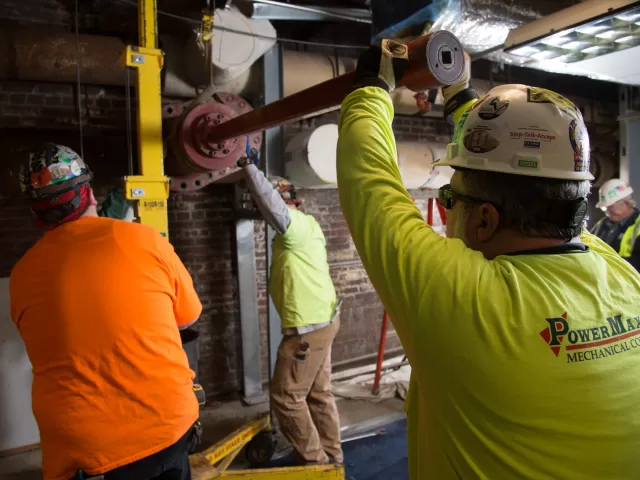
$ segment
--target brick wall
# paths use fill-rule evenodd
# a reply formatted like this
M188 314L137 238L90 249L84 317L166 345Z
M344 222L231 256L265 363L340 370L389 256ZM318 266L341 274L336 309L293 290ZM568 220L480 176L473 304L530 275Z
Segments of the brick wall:
M242 355L238 296L237 267L235 259L235 227L233 209L233 190L231 186L211 186L195 193L172 195L169 202L169 227L171 240L178 254L191 274L203 306L203 313L196 325L202 337L200 342L201 356L199 367L200 380L208 394L232 392L239 388L242 374Z
M2 81L0 85L0 128L45 128L50 129L77 128L79 124L78 105L78 89L73 85ZM88 133L98 130L111 129L122 130L126 123L126 111L125 90L121 87L104 87L82 86L80 90L82 122ZM132 112L132 119L135 124L135 112Z

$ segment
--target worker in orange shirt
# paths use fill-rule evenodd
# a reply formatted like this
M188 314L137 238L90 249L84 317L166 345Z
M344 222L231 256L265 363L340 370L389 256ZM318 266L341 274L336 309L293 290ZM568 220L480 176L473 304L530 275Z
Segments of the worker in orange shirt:
M185 480L190 478L188 451L197 434L198 403L193 392L194 372L189 369L187 358L181 344L179 331L197 320L203 310L189 274L166 239L153 229L142 225L98 216L94 194L89 183L93 175L78 154L64 146L47 143L31 155L22 167L20 182L39 224L46 232L15 266L10 277L11 316L24 341L33 369L32 401L34 414L39 427L45 480L65 480L77 478Z

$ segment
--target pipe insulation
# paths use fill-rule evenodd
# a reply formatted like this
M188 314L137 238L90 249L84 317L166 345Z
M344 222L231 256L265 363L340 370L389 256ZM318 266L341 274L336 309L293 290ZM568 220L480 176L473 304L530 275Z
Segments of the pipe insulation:
M285 175L295 185L305 188L337 188L336 154L338 139L338 124L325 124L311 130L301 132L292 138L287 144L285 150ZM398 141L397 146L397 162L404 185L407 189L428 188L437 188L449 182L454 170L447 167L433 168L433 161L442 157L446 152L446 144L434 142L420 142Z
M8 29L0 32L0 80L75 83L77 79L78 60L75 34L55 33L26 29ZM283 94L288 96L355 69L356 59L288 50L283 50ZM93 35L80 35L80 61L82 82L91 85L124 86L126 81L121 59L126 44L119 38ZM165 53L165 65L162 71L163 81L163 96L171 98L190 99L197 96L200 85L192 80L193 72L199 67L204 75L204 52L198 48L186 49L188 42L194 43L194 38L182 41L170 36L160 36L160 47ZM248 65L248 67L236 72L237 76L233 76L219 67L214 78L215 90L246 97L262 89L262 75L259 62ZM397 90L392 94L396 111L401 114L416 114L420 112L413 93L407 90ZM225 41L224 45L232 54L234 43ZM185 64L191 65L192 74L188 74ZM219 51L223 58L229 53Z
M19 81L64 82L73 83L77 82L78 58L80 58L80 73L83 83L102 85L125 85L125 75L121 58L125 45L119 38L93 35L78 35L79 53L76 46L76 35L68 33L54 33L32 29L2 29L0 33L0 79Z

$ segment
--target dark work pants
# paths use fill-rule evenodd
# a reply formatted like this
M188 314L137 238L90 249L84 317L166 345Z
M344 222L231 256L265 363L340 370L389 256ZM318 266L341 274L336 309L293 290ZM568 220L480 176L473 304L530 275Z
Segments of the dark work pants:
M183 437L174 444L161 451L127 465L112 470L103 474L105 480L190 480L191 476L188 451L194 434L193 426Z

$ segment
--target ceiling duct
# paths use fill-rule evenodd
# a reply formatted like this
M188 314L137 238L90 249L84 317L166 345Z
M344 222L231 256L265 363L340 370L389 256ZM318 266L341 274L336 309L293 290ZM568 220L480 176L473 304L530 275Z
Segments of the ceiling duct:
M370 13L367 9L339 7L322 7L288 3L282 1L270 0L235 0L234 5L241 11L250 18L257 20L312 21L346 21L369 24L372 22Z
M621 10L637 7L640 3L629 0L588 0L573 6L574 2L547 2L528 0L506 3L499 0L447 0L443 5L434 21L432 30L447 30L456 35L474 58L485 57L493 61L558 73L578 75L601 80L637 84L636 70L628 67L639 64L629 58L637 58L640 53L638 46L631 46L621 52L615 52L593 59L588 57L583 61L567 63L547 58L534 58L514 54L518 51L505 52L503 47L514 47L565 32L570 35L572 27L584 26ZM612 34L616 27L626 28L630 33L619 38L638 38L640 27L640 15L637 11L629 17L608 19L610 28L607 32ZM605 37L595 40L604 43L608 41ZM584 49L593 48L592 44L585 44ZM583 35L579 30L575 35Z

